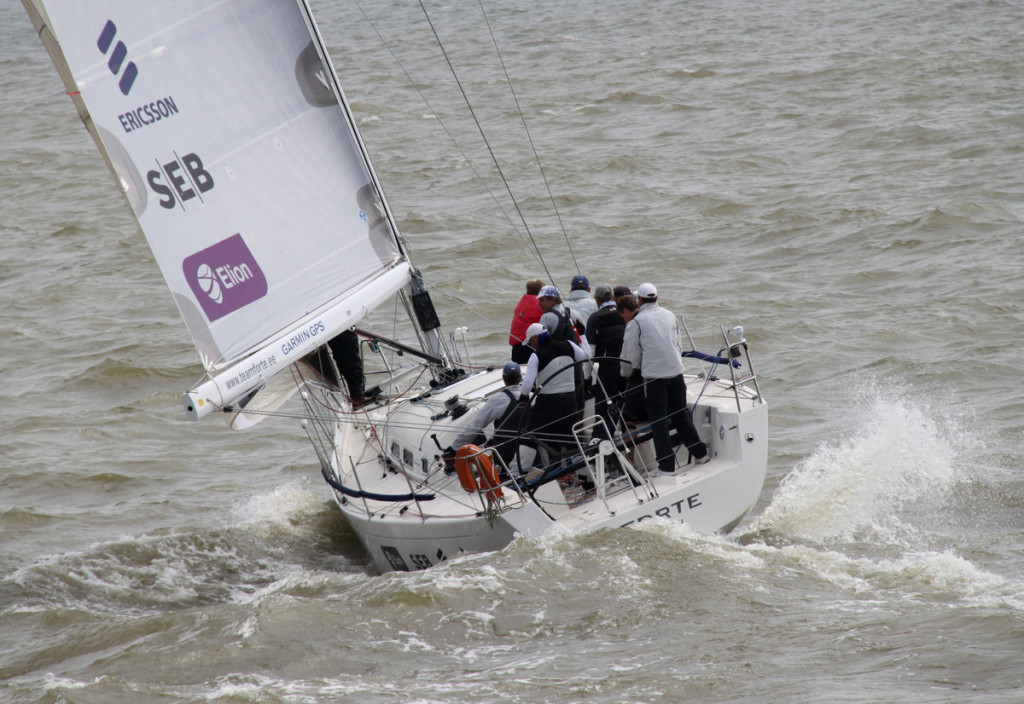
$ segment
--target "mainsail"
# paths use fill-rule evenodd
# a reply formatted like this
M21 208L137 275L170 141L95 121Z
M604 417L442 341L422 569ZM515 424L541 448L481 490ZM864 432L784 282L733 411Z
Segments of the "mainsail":
M97 3L74 0L22 0L82 117L115 175L145 235L211 379L184 397L193 419L234 401L342 330L356 325L367 313L410 282L411 269L396 228L305 0L119 0Z

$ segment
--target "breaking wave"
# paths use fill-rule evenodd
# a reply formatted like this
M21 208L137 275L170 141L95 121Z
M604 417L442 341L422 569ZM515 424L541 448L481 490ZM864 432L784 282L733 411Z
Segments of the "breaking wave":
M850 423L855 429L851 437L823 445L799 464L783 481L767 509L753 521L750 531L787 540L823 543L846 542L869 539L900 543L914 532L915 509L924 506L933 509L947 499L954 486L969 475L963 460L972 437L947 418L935 418L931 408L908 399L882 397L852 408Z

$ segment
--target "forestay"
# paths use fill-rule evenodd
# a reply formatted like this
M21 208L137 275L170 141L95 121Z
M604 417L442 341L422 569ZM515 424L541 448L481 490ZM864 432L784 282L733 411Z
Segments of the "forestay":
M211 379L185 399L193 418L234 400L343 329L354 326L367 312L408 283L411 271L390 214L305 1L257 0L183 0L91 2L23 0L89 131L97 141L142 228Z

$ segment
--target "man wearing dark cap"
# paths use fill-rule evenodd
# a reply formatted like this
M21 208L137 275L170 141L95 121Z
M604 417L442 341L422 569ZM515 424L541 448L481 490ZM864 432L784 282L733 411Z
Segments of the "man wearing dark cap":
M582 331L588 319L597 309L596 301L591 297L589 282L586 276L578 275L571 280L571 290L565 303L577 327Z
M670 439L669 422L676 429L679 441L683 443L698 464L708 461L708 450L698 435L687 407L685 382L683 376L681 337L676 316L666 309L659 307L656 287L648 282L638 286L637 296L641 304L639 310L625 328L622 353L621 373L627 379L635 369L643 373L645 406L650 419L658 464L662 473L669 474L675 472L675 452Z
M504 367L502 376L505 386L487 397L483 405L459 434L445 453L445 457L454 456L457 449L466 444L482 444L485 440L485 429L493 423L494 432L488 444L495 448L508 466L516 452L514 440L519 422L510 422L512 417L519 408L522 375L520 365L515 362L508 362Z

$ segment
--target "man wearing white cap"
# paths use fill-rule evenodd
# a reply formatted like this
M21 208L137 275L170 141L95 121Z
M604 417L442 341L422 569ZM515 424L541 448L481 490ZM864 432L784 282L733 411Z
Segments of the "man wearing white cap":
M685 381L683 375L681 338L676 315L658 305L656 288L651 283L642 283L636 293L641 305L635 316L626 326L621 356L628 361L621 363L622 376L627 379L637 368L643 376L645 406L651 423L658 465L662 473L673 473L675 469L675 453L670 438L669 421L676 430L679 439L687 448L698 464L708 461L707 447L700 439L687 406Z
M589 359L589 353L573 341L554 340L542 323L534 323L527 328L525 344L534 350L528 362L521 389L520 403L525 404L536 384L538 391L526 425L526 432L549 444L556 445L572 442L572 425L576 418L577 412L574 375L571 368L574 362ZM536 455L536 445L531 441L520 442L517 460L510 469L515 474L517 468L529 469Z

